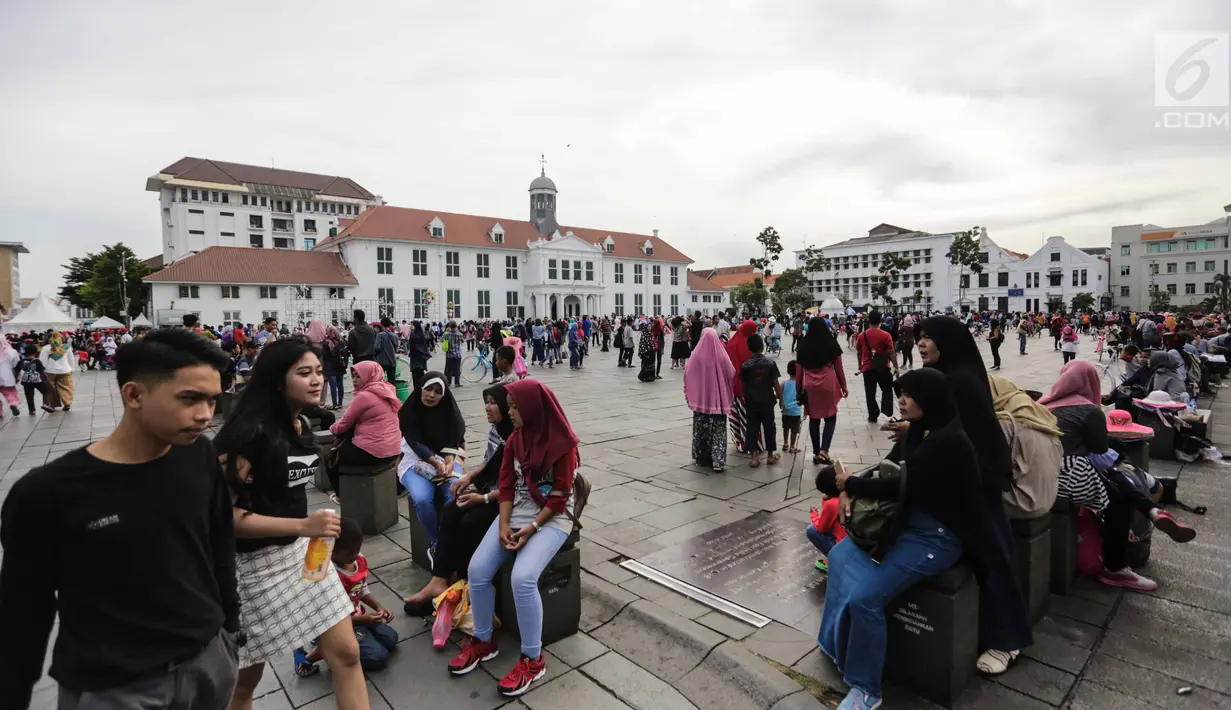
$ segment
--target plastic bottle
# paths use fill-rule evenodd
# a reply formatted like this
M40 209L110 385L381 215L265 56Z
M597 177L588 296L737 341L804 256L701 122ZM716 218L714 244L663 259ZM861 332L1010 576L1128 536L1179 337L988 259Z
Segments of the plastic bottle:
M331 555L337 538L331 537L317 537L309 540L301 575L304 580L319 582L327 576L330 567ZM336 510L326 509L330 513L337 515Z

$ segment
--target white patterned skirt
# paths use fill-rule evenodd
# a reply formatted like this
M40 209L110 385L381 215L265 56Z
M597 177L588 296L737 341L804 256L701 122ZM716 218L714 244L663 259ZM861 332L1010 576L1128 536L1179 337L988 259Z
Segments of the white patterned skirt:
M283 546L272 546L250 553L236 553L241 626L247 635L246 645L238 649L239 667L244 668L270 660L282 653L307 644L352 614L353 606L331 562L326 578L318 582L303 580L301 573L309 538L300 538L294 543Z

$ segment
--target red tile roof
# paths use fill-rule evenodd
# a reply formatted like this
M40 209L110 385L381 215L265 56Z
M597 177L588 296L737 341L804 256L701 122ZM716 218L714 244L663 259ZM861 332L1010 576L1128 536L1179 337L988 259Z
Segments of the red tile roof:
M516 249L526 249L529 242L541 238L533 224L527 221L387 206L380 206L367 210L334 238L327 239L316 245L318 249L352 238L388 239ZM562 235L571 231L579 238L596 245L604 242L611 235L615 250L611 255L620 258L635 258L682 262L692 262L691 258L683 254L661 238L648 235L607 231L561 225L559 230ZM429 225L438 216L445 226L443 239L431 237ZM489 235L491 230L499 222L505 235L503 244L495 244ZM640 249L647 239L651 241L654 252L652 257L647 257Z
M718 267L707 271L703 270L698 272L711 282L721 287L728 288L752 282L760 276L765 286L772 286L776 278L777 274L772 274L767 278L762 277L760 272L756 271L752 264L738 266Z
M169 264L161 270L144 278L145 282L197 283L212 284L297 284L331 286L356 286L359 282L338 254L329 252L274 250L255 248L213 246Z
M375 196L349 178L316 174L189 157L185 157L160 171L163 174L169 174L181 179L224 184L258 184L297 188L326 195L371 200Z
M708 280L704 276L699 273L689 270L687 273L687 289L695 291L711 291L722 292L728 290Z

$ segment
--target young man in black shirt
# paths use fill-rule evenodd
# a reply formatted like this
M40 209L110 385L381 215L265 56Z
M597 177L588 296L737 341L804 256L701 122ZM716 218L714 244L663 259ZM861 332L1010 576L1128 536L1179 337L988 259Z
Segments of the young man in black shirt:
M376 359L376 344L377 334L374 328L366 322L365 311L356 309L353 313L352 326L347 338L347 347L353 358L354 363Z
M0 541L4 549L0 587L0 708L24 708L30 704L32 688L41 675L47 643L57 612L61 621L49 673L59 684L58 707L62 710L99 707L226 708L237 674L235 637L239 622L231 500L211 443L200 436L211 421L227 356L206 338L186 329L159 329L123 347L117 355L117 378L125 409L120 424L104 439L69 453L17 480L0 510Z

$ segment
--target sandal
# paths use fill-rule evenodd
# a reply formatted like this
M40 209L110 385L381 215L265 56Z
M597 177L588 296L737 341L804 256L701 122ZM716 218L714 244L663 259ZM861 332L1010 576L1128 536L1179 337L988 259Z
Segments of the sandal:
M320 672L320 669L315 662L307 660L307 652L301 647L293 650L294 670L295 674L301 678L307 678Z
M981 654L976 663L977 670L982 674L988 676L995 676L1005 673L1018 659L1021 652L1017 650L1008 652L994 649L988 649Z
M768 465L772 465L777 464L781 460L781 456L778 454L771 454L767 461Z

